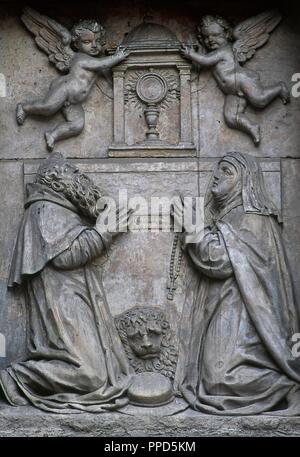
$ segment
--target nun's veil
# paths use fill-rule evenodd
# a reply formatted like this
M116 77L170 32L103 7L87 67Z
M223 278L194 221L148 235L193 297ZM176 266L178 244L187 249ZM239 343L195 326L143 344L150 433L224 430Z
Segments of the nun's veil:
M217 165L219 165L220 161L224 160L232 164L241 171L242 184L242 200L244 212L276 217L279 223L281 220L280 212L267 193L265 189L263 174L257 159L245 153L237 152L229 152L221 159ZM211 191L213 176L208 185L205 200L205 211L207 223L216 217L217 213L217 210Z

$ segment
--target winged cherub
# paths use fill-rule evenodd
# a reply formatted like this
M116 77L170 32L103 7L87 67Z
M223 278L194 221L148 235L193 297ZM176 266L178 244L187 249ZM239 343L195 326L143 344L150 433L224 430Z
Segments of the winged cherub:
M196 63L201 67L212 67L214 77L225 96L224 111L225 121L229 127L245 131L253 140L258 147L261 139L260 126L249 119L245 113L248 103L256 108L264 108L278 96L285 105L289 100L289 91L285 83L281 81L271 85L265 85L261 82L260 75L255 71L245 68L241 64L253 57L257 49L267 42L271 33L281 20L281 16L275 11L266 11L241 23L233 29L226 20L221 17L208 15L203 17L198 28L198 40L210 51L206 54L195 52L192 46L182 46L182 54Z
M48 54L49 60L62 72L67 74L56 78L51 83L48 91L44 97L36 100L22 102L17 105L16 116L18 124L22 125L28 115L35 115L50 116L61 111L65 119L53 129L45 132L45 137L48 149L52 151L56 142L80 134L84 127L85 121L85 114L81 104L88 96L100 73L107 77L107 71L113 66L124 60L130 54L124 49L118 48L114 55L106 57L98 57L102 50L104 43L105 31L101 24L93 20L82 20L73 26L71 32L55 21L41 14L30 8L25 8L21 19L26 26L35 36L35 40L39 48Z

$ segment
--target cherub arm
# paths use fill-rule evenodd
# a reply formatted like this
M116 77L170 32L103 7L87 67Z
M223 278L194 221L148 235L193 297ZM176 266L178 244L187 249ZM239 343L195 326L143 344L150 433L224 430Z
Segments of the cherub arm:
M97 71L106 70L121 62L129 55L129 51L123 50L117 49L117 50L114 55L106 57L99 58L95 58L91 57L84 63L84 67L89 70L93 71Z
M207 67L216 65L222 58L219 51L213 51L207 54L201 54L196 52L190 47L186 46L182 46L182 48L181 53L187 58L202 66Z

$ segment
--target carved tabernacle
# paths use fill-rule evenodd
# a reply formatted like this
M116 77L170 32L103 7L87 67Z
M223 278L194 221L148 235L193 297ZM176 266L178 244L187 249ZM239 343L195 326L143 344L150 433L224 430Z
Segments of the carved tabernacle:
M115 67L113 73L114 109L114 139L112 144L109 148L109 157L181 157L196 156L196 151L193 139L192 118L191 66L180 54L180 44L175 35L165 27L151 22L145 21L128 33L122 44L129 50L130 54L124 63ZM169 121L176 129L169 130Z

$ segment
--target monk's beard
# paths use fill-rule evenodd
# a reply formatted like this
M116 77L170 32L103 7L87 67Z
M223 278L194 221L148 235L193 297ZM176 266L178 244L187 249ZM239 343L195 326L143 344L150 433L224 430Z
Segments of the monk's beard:
M97 218L99 212L96 207L97 201L101 198L101 194L100 190L93 182L93 181L84 174L79 174L74 177L72 183L65 184L65 188L63 192L67 199L71 201L83 214L93 220Z

